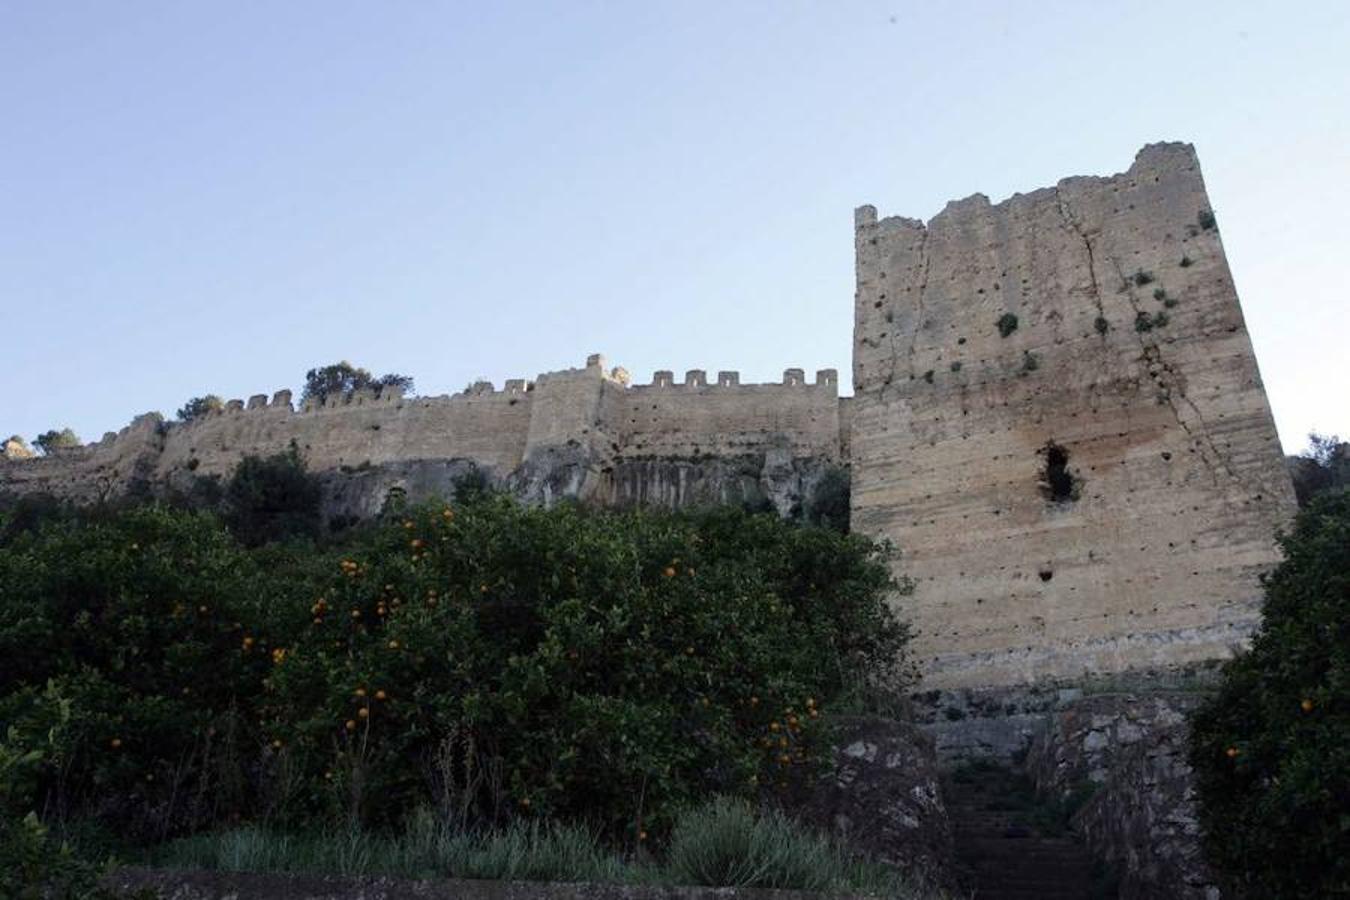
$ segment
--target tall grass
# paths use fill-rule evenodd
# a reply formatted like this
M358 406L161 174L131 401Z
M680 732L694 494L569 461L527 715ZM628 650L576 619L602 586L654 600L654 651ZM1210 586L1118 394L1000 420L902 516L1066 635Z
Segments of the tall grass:
M472 833L449 828L424 811L414 815L403 833L387 837L357 830L291 835L252 826L182 839L163 847L148 860L158 867L231 871L575 882L777 888L914 898L929 896L916 881L895 870L857 860L833 841L802 828L778 813L759 814L742 801L721 798L686 813L678 821L662 858L628 859L606 850L594 833L582 827L557 824L522 823L494 833Z

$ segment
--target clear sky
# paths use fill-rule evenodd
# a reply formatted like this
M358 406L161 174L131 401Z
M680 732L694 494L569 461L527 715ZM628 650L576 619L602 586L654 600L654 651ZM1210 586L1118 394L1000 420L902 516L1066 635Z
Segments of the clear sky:
M415 376L420 393L452 393L480 375L497 382L579 364L599 351L646 383L654 369L740 369L743 381L777 381L785 367L850 369L853 207L873 202L883 213L929 218L949 200L981 191L996 200L1073 175L1121 172L1144 142L1172 139L1196 144L1285 449L1299 450L1311 428L1350 437L1350 308L1345 275L1350 246L1350 2L1211 2L639 2L479 3L389 2L0 2L0 431L28 436L67 424L89 441L150 409L171 414L189 396L211 392L230 398L300 386L306 368L340 359Z

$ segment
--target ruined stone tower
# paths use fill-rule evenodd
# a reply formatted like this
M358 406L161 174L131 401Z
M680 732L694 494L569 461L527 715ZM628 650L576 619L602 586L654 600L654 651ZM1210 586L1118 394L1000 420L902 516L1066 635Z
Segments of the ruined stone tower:
M854 528L893 540L903 554L897 569L917 583L907 607L918 633L916 651L930 687L1001 686L1226 657L1242 642L1258 618L1259 572L1276 560L1272 536L1294 507L1278 440L1194 150L1185 144L1144 147L1128 172L1108 178L1080 177L993 205L982 194L951 203L929 222L884 217L866 205L856 212L857 279L851 444Z

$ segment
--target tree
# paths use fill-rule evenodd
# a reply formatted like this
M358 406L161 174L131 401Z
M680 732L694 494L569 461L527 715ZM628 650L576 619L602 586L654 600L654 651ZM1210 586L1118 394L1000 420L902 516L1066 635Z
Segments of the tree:
M321 485L308 471L293 441L288 451L267 457L246 456L239 463L226 486L224 493L226 523L239 541L247 546L255 546L296 536L316 537L320 530Z
M69 428L64 428L59 431L52 429L37 436L34 441L34 445L40 449L44 454L49 454L54 450L66 449L80 446L82 440Z
M1350 613L1350 490L1340 489L1319 494L1296 518L1292 532L1279 538L1286 558L1266 580L1263 619L1250 651L1226 665L1219 691L1192 718L1191 761L1195 769L1206 848L1212 862L1240 897L1323 897L1340 895L1350 887L1350 856L1344 852L1350 812Z
M212 394L192 398L181 408L177 412L178 419L185 422L194 420L210 413L219 412L224 409L224 401L220 396Z
M1297 498L1300 507L1307 506L1314 496L1324 491L1340 487L1350 486L1350 443L1344 442L1337 436L1325 436L1314 433L1309 435L1309 448L1301 454L1287 459Z
M322 401L330 396L345 397L360 389L371 389L382 390L389 387L401 388L405 393L412 393L414 389L413 377L390 373L376 378L366 369L354 366L346 360L337 363L309 370L306 374L306 379L301 401L315 400Z

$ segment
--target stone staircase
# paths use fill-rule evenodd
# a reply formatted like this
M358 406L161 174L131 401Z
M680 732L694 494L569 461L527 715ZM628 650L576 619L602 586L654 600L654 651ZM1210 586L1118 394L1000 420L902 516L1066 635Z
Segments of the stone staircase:
M957 856L962 876L974 900L1104 900L1114 893L1087 851L1067 827L1061 812L1038 801L1031 780L1021 773L992 763L976 762L951 772L943 787L953 824Z

